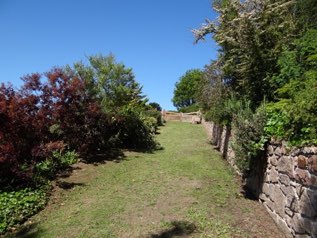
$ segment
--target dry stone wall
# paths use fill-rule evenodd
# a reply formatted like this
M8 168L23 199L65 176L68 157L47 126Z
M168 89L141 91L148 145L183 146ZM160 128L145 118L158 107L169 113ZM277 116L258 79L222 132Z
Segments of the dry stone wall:
M288 149L285 143L270 141L265 158L258 159L258 164L254 166L254 171L247 180L246 183L258 198L287 237L306 238L310 237L317 238L317 147L306 147L298 149ZM210 122L203 120L202 123L206 130L210 140L221 152L224 158L238 171L235 165L234 153L230 145L232 140L233 133L227 128L222 127Z
M201 114L200 112L184 113L171 112L163 110L161 113L162 114L162 118L166 121L174 121L189 122L195 124L200 124L201 122Z
M220 151L224 159L226 159L228 162L235 170L239 175L242 175L236 165L235 160L235 155L231 145L232 138L232 134L233 132L228 128L224 126L220 126L212 122L208 122L203 119L202 120L202 124L204 127L206 131L208 136L208 140Z
M267 154L267 168L264 177L264 181L260 195L260 200L267 209L274 219L289 237L317 237L317 151L317 147L306 147L299 149L288 150L285 144L272 141L268 147Z

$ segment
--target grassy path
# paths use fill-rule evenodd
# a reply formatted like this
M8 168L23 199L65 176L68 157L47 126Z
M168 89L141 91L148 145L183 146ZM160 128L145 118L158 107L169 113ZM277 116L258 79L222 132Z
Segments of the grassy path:
M258 202L247 200L239 194L239 185L232 171L207 142L205 133L200 125L194 125L170 122L161 129L161 133L158 138L164 149L151 154L129 152L124 160L120 162L109 162L97 166L80 164L71 177L63 179L69 184L74 186L66 190L58 189L54 192L49 206L43 211L32 219L32 229L22 237L109 237L253 237L283 237L267 214Z

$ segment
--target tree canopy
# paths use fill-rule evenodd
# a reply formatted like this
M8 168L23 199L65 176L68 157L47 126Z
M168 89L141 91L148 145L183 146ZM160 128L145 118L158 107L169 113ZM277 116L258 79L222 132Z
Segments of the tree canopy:
M248 0L244 1L236 0L218 0L213 3L214 10L220 15L216 21L206 21L199 29L193 30L196 42L204 39L207 35L211 35L219 46L218 59L205 67L204 78L199 89L198 103L202 109L206 119L235 128L235 140L233 144L236 156L244 166L262 151L268 139L272 137L287 141L293 145L317 144L316 130L317 126L316 116L317 100L317 75L316 71L317 63L317 31L317 4L316 0Z
M123 63L117 63L115 57L111 54L107 56L99 55L88 57L89 65L85 65L81 62L74 64L74 68L77 74L86 81L90 88L90 92L94 94L100 100L104 110L108 112L113 112L117 113L120 111L130 108L135 108L140 107L144 108L147 101L142 93L142 88L136 80L131 68L127 68Z
M207 21L201 28L193 31L197 41L204 39L206 35L211 34L220 47L218 60L206 67L205 76L209 80L204 80L200 92L199 101L206 113L216 121L227 123L231 120L230 114L235 113L231 99L249 101L249 105L254 112L264 100L271 108L274 103L274 108L280 112L288 115L288 125L284 128L290 132L285 134L290 140L301 135L302 138L313 138L303 131L310 131L316 122L304 119L296 120L297 116L290 111L299 113L298 108L317 107L312 105L313 99L309 100L304 94L305 88L310 88L312 95L317 88L313 86L316 78L313 68L316 58L315 30L316 26L317 4L314 0L297 1L291 0L249 0L245 1L227 0L219 0L214 2L214 8L220 15L216 22ZM307 110L301 112L301 117L310 118L314 117L314 112ZM216 65L217 71L213 70Z
M150 102L148 105L152 108L157 110L158 111L162 111L162 108L159 103L155 102Z
M208 21L199 29L193 31L197 41L203 39L207 34L212 34L214 38L220 47L219 56L217 61L222 65L223 77L229 81L233 91L240 95L247 98L251 101L253 108L257 107L264 99L269 100L274 100L274 93L276 89L276 83L271 81L272 77L279 72L278 60L285 48L291 49L294 48L294 41L301 36L310 28L316 26L317 5L315 0L298 1L290 0L249 0L245 1L227 0L214 1L214 9L220 14L217 22Z
M193 70L188 70L179 80L175 85L174 94L172 101L175 107L180 111L185 110L188 108L197 109L192 106L198 105L196 103L198 94L199 86L202 80L203 74L202 70L196 69L191 69Z

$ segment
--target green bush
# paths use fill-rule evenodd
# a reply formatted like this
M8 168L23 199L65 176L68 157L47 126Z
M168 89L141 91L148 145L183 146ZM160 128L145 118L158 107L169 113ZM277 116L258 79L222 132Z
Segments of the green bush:
M59 152L55 152L54 151L53 156L58 162L58 168L61 169L66 168L71 165L78 162L78 154L74 151L68 151L66 152L62 152L64 153Z
M239 109L237 113L233 115L234 140L232 145L235 153L236 162L241 172L246 173L250 168L250 164L251 160L259 158L265 149L265 144L268 139L264 133L264 128L266 121L266 116L265 107L263 104L254 114L251 109L248 102L244 106Z
M38 182L44 179L44 180L48 178L51 179L55 176L57 172L65 169L78 161L78 154L74 151L54 151L51 156L46 158L44 161L38 162L35 166L35 180Z
M143 112L144 115L150 117L152 117L156 119L156 127L162 126L163 124L162 115L160 111L154 110L147 110Z
M194 103L196 104L192 104L192 105L181 108L179 111L180 112L187 113L200 111L198 110L200 109L198 104Z
M317 103L317 30L309 30L303 37L295 41L295 50L285 50L278 61L280 72L272 78L272 84L278 85L276 92L277 101L268 105L268 123L266 126L266 132L271 136L275 136L289 141L294 145L317 144L317 109L316 111Z
M149 130L151 134L155 134L157 131L158 126L157 119L158 118L147 116L141 116L140 119L148 129Z
M126 112L122 115L122 119L118 124L118 128L119 132L117 138L121 146L121 147L138 151L150 151L154 150L158 148L158 143L155 139L155 133L156 118L143 116L136 112L131 110Z
M28 218L33 215L45 206L47 200L46 189L34 189L27 188L14 191L0 191L0 234L5 233L8 229L13 227L24 222Z

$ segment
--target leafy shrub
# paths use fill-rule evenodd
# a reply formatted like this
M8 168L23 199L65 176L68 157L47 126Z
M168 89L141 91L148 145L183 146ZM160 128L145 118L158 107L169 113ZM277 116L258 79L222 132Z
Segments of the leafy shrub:
M295 42L295 50L285 50L279 59L278 64L280 68L280 72L272 78L272 83L279 86L276 90L277 101L268 106L269 115L268 123L266 127L267 133L272 136L276 136L289 141L293 144L297 145L312 144L317 144L316 130L317 126L317 113L316 109L317 101L317 30L309 30L304 36Z
M3 83L0 88L0 185L5 185L9 183L13 184L20 183L25 183L30 180L32 167L30 162L31 160L32 149L41 141L41 137L45 137L45 125L41 122L37 120L37 112L38 110L37 105L39 101L37 96L19 92L14 90L10 85L6 86ZM33 78L37 78L36 74Z
M98 145L98 141L111 142L121 145L119 147L143 150L146 148L153 148L154 144L153 131L156 127L147 116L151 117L155 115L158 124L160 114L156 112L149 116L147 100L142 93L142 88L137 82L131 68L127 68L123 63L117 63L114 55L105 56L97 55L88 57L89 65L85 65L81 63L74 64L74 70L77 76L87 83L88 87L88 93L95 98L102 112L111 115L111 120L100 120L106 124L92 131L98 135L90 133L93 136L92 139L97 138L96 142L89 145ZM106 142L104 147L100 148L96 146L95 151L101 151L114 146L114 144L108 143L108 148ZM95 125L101 124L98 121ZM83 133L87 134L84 128Z
M148 116L141 116L140 119L153 135L157 132L158 125L157 118Z
M77 163L79 159L78 156L78 154L74 151L68 151L64 153L55 152L53 155L53 157L55 157L59 163L60 168L66 168L71 165Z
M195 103L196 104L192 104L192 105L180 108L179 112L188 113L192 112L196 112L199 111L199 105Z
M111 116L103 111L101 106L94 96L89 93L87 87L87 82L83 79L78 78L71 72L67 73L63 70L59 69L55 69L45 75L48 77L48 84L43 85L42 96L44 115L51 115L51 120L48 125L58 127L58 133L53 134L55 139L62 140L68 145L71 150L76 150L80 155L85 156L92 153L93 154L109 148L109 139L116 134L115 127L112 122ZM56 92L51 95L45 95L46 90ZM52 112L48 112L45 108L50 108ZM45 104L45 99L47 100L47 104Z
M235 134L234 133L233 148L235 155L237 165L242 172L246 173L250 168L250 163L252 159L256 159L261 156L261 155L265 149L265 144L268 139L264 133L264 128L266 121L266 116L265 107L263 104L254 114L247 101L238 111L237 113L233 115L233 126Z
M223 78L223 74L218 62L212 62L211 64L206 66L204 72L204 76L199 87L199 92L198 99L199 105L203 112L206 120L215 122L221 125L230 125L232 118L232 112L227 109L228 100L230 99L229 87L225 82Z
M46 178L50 179L54 178L55 174L58 172L67 168L78 161L78 154L74 151L61 151L55 150L57 151L53 151L51 155L46 157L45 160L43 160L35 164L35 177L37 177L37 179Z
M156 119L149 117L141 117L138 113L131 111L130 112L126 111L118 125L119 130L118 137L122 147L135 150L148 151L154 150L157 148L158 144L155 139L154 134L155 130L152 126L156 124Z
M161 112L162 111L162 107L157 103L155 102L151 102L147 105L149 105L151 109L155 109L157 111Z
M285 125L289 124L290 120L290 119L286 113L275 109L271 107L271 104L268 104L266 109L267 111L267 121L264 130L266 135L272 137L276 139L281 139L286 138L286 130Z
M163 125L162 115L160 111L154 110L147 110L142 113L142 114L146 116L151 117L156 119L155 124L156 124L155 126L156 128Z
M34 189L27 188L14 191L0 191L0 234L2 234L8 230L9 228L22 223L29 217L33 215L45 206L47 198L46 194L45 189Z
M42 75L36 74L28 75L23 78L24 83L20 90L16 91L10 86L2 85L0 89L0 184L12 184L31 183L35 164L42 161L44 166L49 167L51 163L43 161L50 157L54 146L57 146L59 141L63 141L68 146L70 150L74 150L83 156L86 156L109 148L110 139L116 135L117 131L116 125L112 121L111 116L102 111L101 107L92 95L87 92L87 86L85 81L76 77L72 72L67 72L61 69L56 68L45 74L47 81L41 82Z

